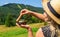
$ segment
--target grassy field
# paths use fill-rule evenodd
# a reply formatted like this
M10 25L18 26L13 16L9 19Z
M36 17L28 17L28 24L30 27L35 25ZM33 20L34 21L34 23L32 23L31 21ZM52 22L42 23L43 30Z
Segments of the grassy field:
M28 37L28 33L26 29L17 27L18 26L12 27L5 27L4 25L0 25L0 37ZM37 23L33 24L30 24L30 25L32 28L33 34L35 35L37 30L41 27L44 26L44 23Z

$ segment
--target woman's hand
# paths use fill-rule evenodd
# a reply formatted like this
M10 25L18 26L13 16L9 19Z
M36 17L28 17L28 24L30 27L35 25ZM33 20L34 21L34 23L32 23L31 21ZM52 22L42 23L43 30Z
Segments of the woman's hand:
M17 22L16 24L19 28L20 27L28 29L28 30L32 28L28 25L20 24L20 26Z
M16 21L17 22L19 22L20 18L25 14L30 14L30 12L33 12L26 9L24 9L20 11L20 14Z
M26 28L28 31L28 37L33 37L33 33L31 27L28 25L20 24L20 25L17 23L15 24L19 27Z
M22 11L21 9L20 15L29 14L30 14L31 11L27 10L28 9L23 9Z
M22 9L24 10L21 10L20 14L16 21L16 25L19 27L26 28L28 31L28 37L33 37L33 35L32 30L30 26L25 24L20 24L18 23L22 15L26 14L30 14L30 12L33 12L26 9Z

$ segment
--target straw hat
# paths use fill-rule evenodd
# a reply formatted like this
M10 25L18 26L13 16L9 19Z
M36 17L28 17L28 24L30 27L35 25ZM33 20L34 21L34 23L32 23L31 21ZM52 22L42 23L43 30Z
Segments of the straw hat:
M44 9L49 16L58 24L60 25L60 0L42 0L42 4Z

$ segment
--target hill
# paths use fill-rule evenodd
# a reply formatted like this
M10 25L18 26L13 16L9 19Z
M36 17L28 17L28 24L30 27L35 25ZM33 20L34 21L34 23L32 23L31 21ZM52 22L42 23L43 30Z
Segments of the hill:
M6 16L10 13L13 17L14 18L16 19L18 17L19 13L22 9L26 9L40 13L43 13L43 9L39 7L34 7L29 5L19 4L14 3L10 3L2 6L0 6L0 24L4 24L6 19Z

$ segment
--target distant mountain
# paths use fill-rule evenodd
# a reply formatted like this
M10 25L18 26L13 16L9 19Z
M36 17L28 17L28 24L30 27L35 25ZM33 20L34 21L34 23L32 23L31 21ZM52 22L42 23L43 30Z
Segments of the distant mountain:
M19 4L14 3L10 3L2 6L0 6L0 23L5 21L5 17L6 17L8 13L10 13L15 16L15 19L19 14L19 12L23 9L27 9L33 11L40 13L43 13L43 9L39 7L34 7L29 5Z
M0 7L0 15L1 13L5 14L9 13L9 12L13 14L19 14L19 13L21 9L25 9L25 8L30 10L33 11L41 13L43 12L43 9L39 7L35 7L28 5L21 4L9 3L11 4L7 4Z

